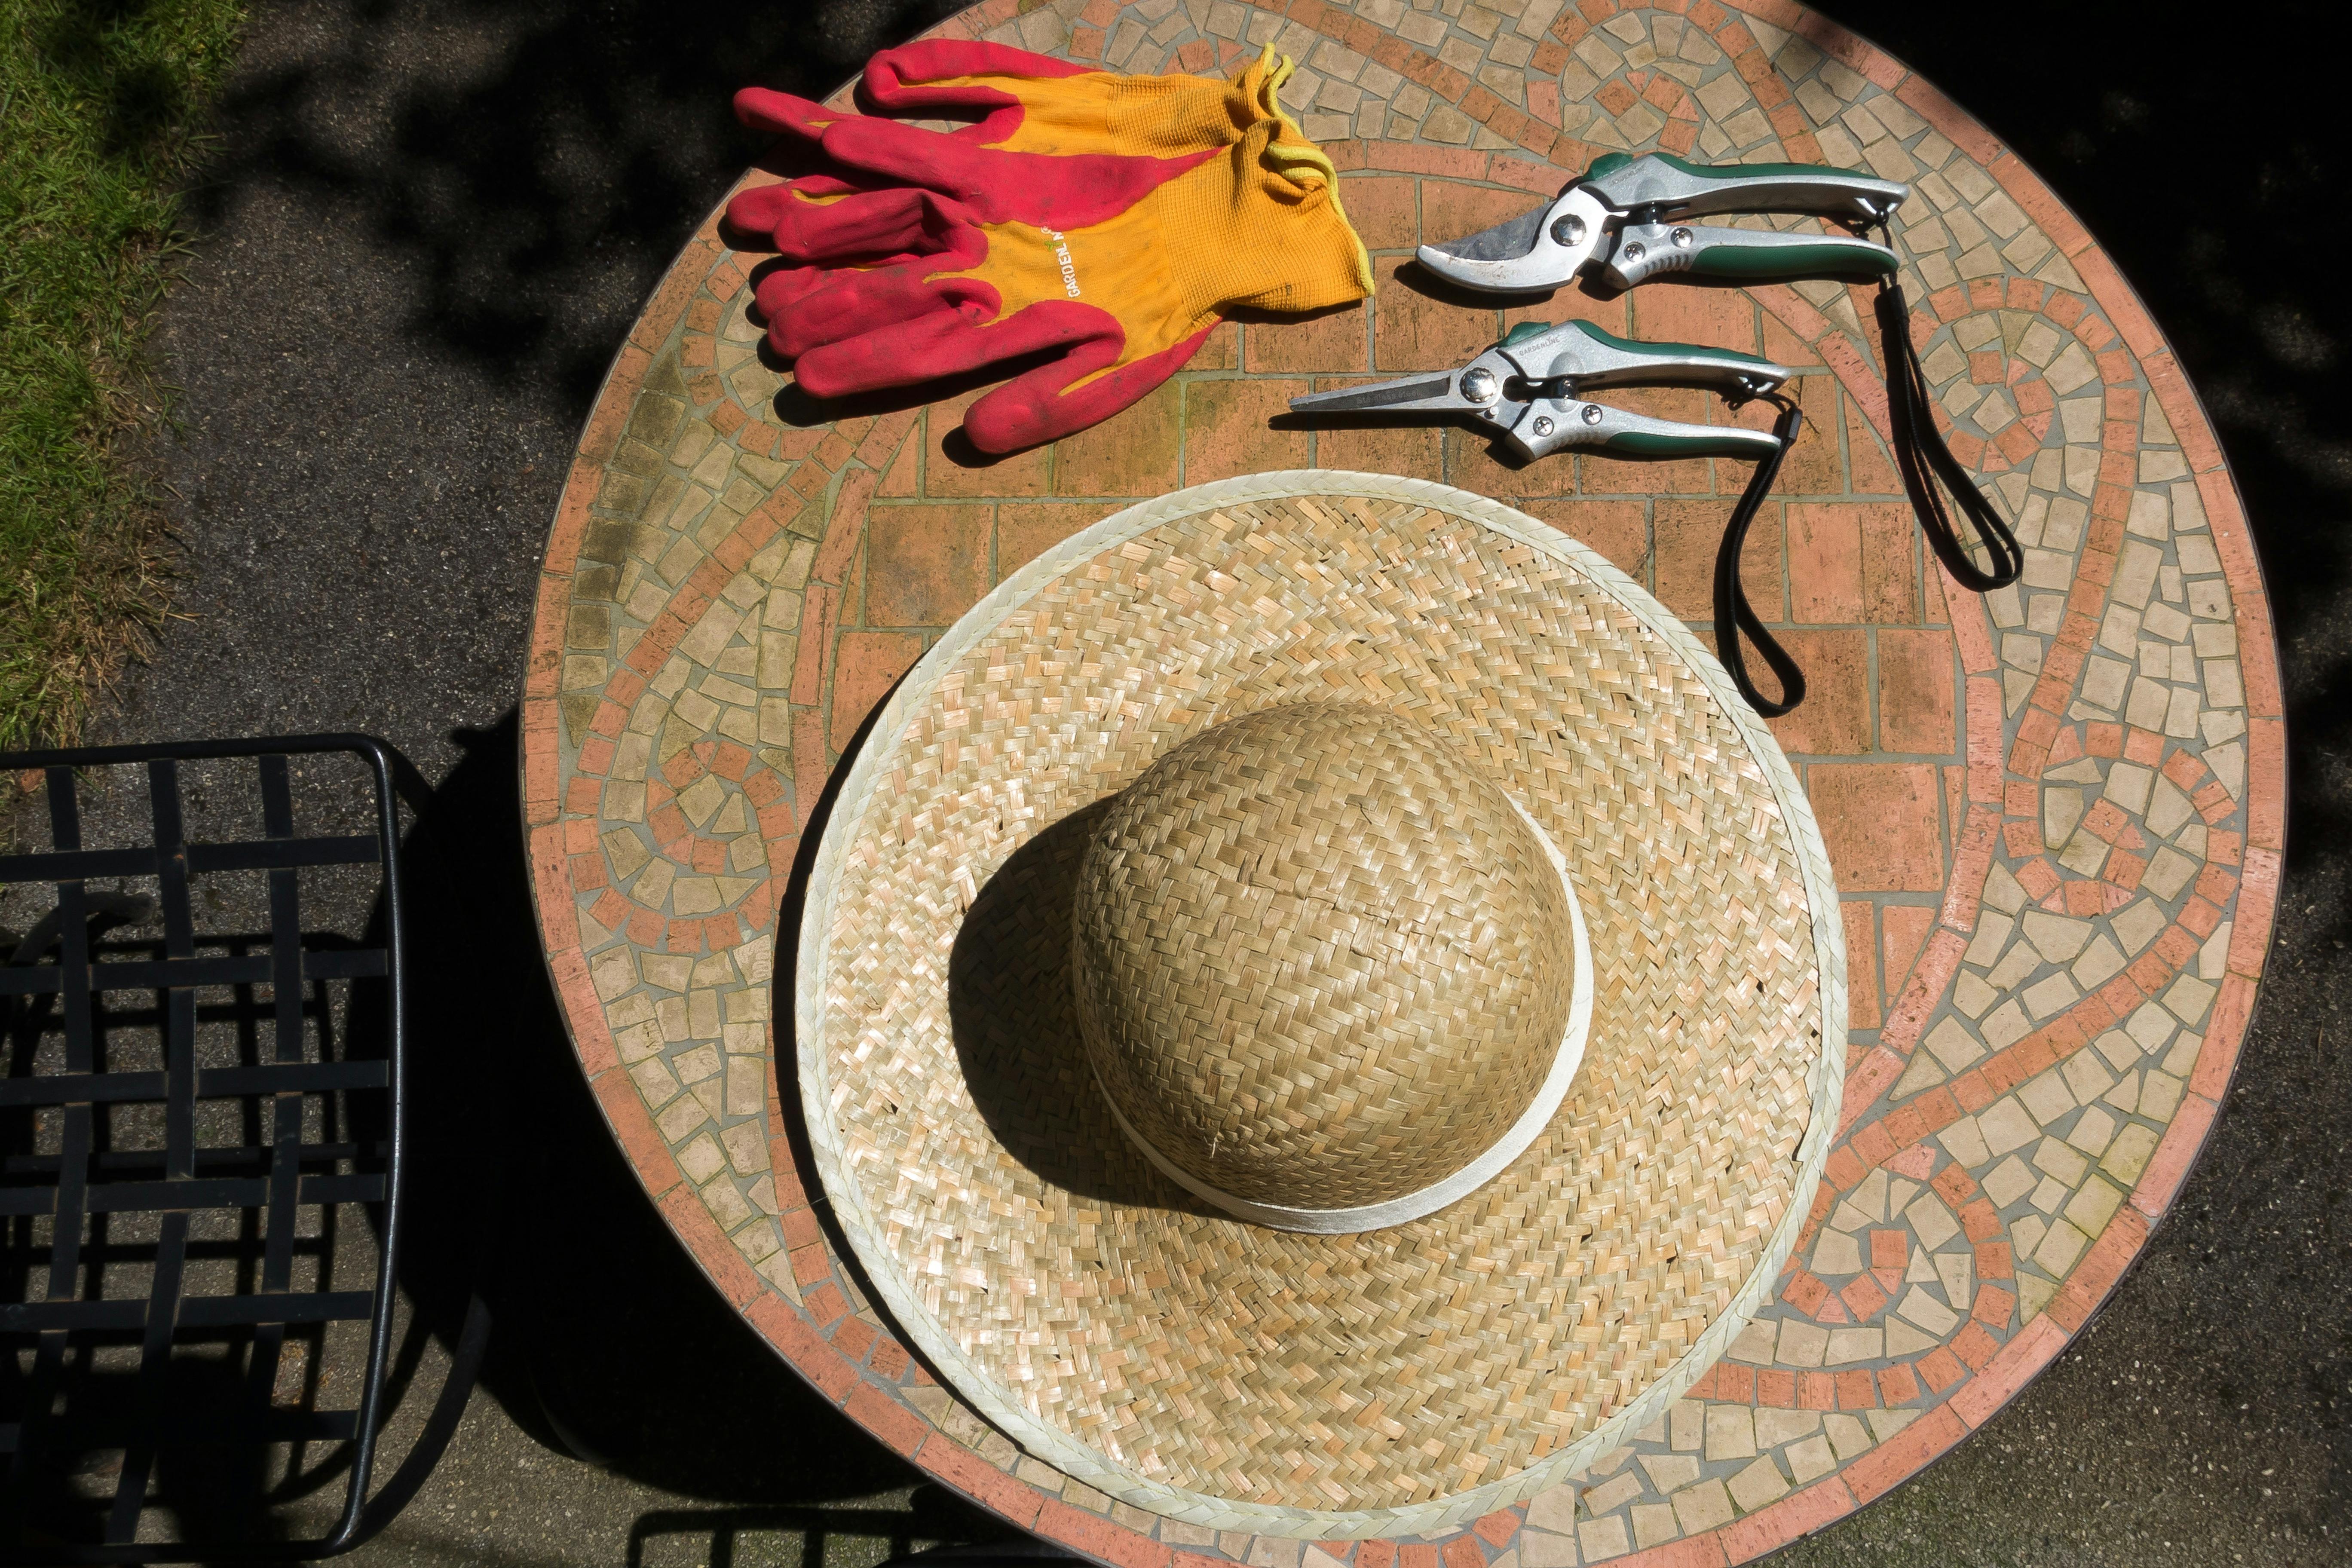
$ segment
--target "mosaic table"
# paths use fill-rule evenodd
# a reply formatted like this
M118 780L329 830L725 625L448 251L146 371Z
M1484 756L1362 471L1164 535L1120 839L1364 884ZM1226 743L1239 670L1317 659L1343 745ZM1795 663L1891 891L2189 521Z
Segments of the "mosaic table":
M1022 1526L1123 1568L1437 1568L1747 1562L1880 1497L1983 1424L2080 1331L2145 1245L2208 1133L2242 1042L2273 921L2285 796L2275 645L2246 520L2213 434L2170 351L2113 265L2033 174L1928 84L1867 44L1786 0L1484 6L1465 1L992 0L938 28L1132 70L1229 71L1268 40L1301 62L1285 97L1332 157L1381 281L1374 302L1300 323L1227 325L1173 382L1113 421L1049 447L977 466L953 435L969 397L801 426L745 315L755 254L730 253L708 221L671 268L619 356L584 432L545 559L523 709L530 850L543 939L583 1068L629 1158L680 1239L751 1327L865 1428L943 1484ZM1832 847L1852 964L1852 1071L1829 1174L1776 1300L1664 1418L1552 1490L1434 1540L1315 1542L1223 1532L1139 1513L1025 1456L927 1376L833 1250L788 1131L775 1066L776 930L812 817L866 714L956 616L1025 559L1136 499L1241 472L1322 466L1434 478L1509 501L1600 549L1685 618L1706 624L1716 540L1746 465L1558 458L1512 469L1465 431L1288 429L1270 422L1298 391L1461 363L1516 321L1576 315L1624 333L1742 348L1794 366L1808 426L1750 539L1748 592L1810 674L1812 696L1778 729ZM1829 283L1724 290L1657 283L1612 301L1569 293L1504 310L1434 299L1400 273L1420 238L1452 238L1526 208L1604 151L1656 147L1713 162L1785 159L1864 167L1916 186L1897 227L1918 345L1958 457L1979 473L2028 545L2024 583L1983 599L1950 589L1917 537L1893 465L1868 292ZM1705 395L1664 390L1619 399L1675 419L1725 417Z

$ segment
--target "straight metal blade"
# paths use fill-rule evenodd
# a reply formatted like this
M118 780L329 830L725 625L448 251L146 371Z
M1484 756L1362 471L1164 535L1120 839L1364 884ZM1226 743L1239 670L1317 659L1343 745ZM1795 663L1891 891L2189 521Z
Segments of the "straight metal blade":
M1454 413L1467 406L1454 393L1454 375L1452 372L1433 376L1411 378L1301 395L1291 400L1290 406L1294 413L1388 411L1411 411L1417 406Z

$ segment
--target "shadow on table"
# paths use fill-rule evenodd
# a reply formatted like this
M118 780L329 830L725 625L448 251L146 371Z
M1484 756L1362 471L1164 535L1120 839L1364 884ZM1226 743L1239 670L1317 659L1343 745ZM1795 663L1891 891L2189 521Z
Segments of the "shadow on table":
M774 1505L874 1495L919 1479L803 1383L734 1314L671 1235L624 1160L579 1070L548 983L526 880L514 717L457 737L465 757L434 794L406 845L412 985L408 1235L400 1274L425 1327L453 1343L471 1293L480 1293L496 1324L480 1384L523 1429L543 1444L679 1494ZM961 1533L987 1529L967 1518Z

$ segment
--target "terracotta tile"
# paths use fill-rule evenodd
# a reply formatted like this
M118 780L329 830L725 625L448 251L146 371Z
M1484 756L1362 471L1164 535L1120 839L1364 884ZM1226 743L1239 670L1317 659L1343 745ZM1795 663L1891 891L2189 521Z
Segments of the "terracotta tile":
M1865 503L1860 507L1864 618L1881 625L1916 626L1922 616L1916 556L1921 545L1914 518L1907 504Z
M945 627L980 599L990 584L989 559L992 509L985 504L901 504L873 509L867 523L867 564L865 620L868 626Z
M1793 331L1767 305L1760 314L1762 352L1764 356L1786 367L1800 369L1819 365L1822 363L1811 344Z
M1251 321L1244 341L1244 368L1252 373L1362 373L1369 368L1370 311L1360 302L1307 316Z
M1493 345L1500 336L1496 310L1456 302L1454 295L1439 299L1417 267L1402 278L1398 271L1410 264L1400 258L1381 258L1374 263L1379 284L1374 297L1374 366L1383 372L1445 370L1458 367Z
M1411 249L1419 244L1415 182L1412 177L1392 175L1344 176L1339 184L1340 199L1349 221L1368 250Z
M920 655L923 639L916 635L876 632L845 632L841 635L834 678L828 740L835 752L845 752L869 711L879 703Z
M1108 420L1060 440L1055 447L1054 492L1060 495L1150 497L1180 487L1183 387L1171 380Z
M1234 369L1239 364L1241 327L1239 323L1229 321L1221 323L1186 363L1186 371L1205 372Z
M1755 353L1759 348L1756 306L1745 289L1694 282L1672 276L1657 279L1633 292L1633 336L1647 342L1696 344Z
M1890 994L1899 991L1909 975L1936 918L1936 910L1928 906L1889 905L1881 911L1882 950L1885 984Z
M1926 763L1815 764L1806 770L1806 786L1843 891L1937 891L1942 887L1943 856L1937 768Z
M1004 502L998 507L995 551L995 577L1000 582L1048 548L1119 509L1100 502Z
M1865 507L1853 503L1790 502L1787 509L1791 619L1802 623L1853 623L1864 619L1863 514Z
M1714 617L1713 588L1715 566L1727 519L1727 506L1713 500L1692 501L1659 500L1652 507L1656 596L1676 614L1693 621L1711 622ZM1780 505L1767 500L1749 529L1741 562L1741 583L1758 614L1770 624L1784 619Z
M1861 755L1871 752L1869 633L1859 628L1783 631L1776 636L1805 676L1806 698L1793 711L1768 722L1785 750L1797 754ZM1768 667L1749 649L1748 668L1760 689L1771 691Z
M1881 1018L1880 993L1875 959L1874 906L1867 900L1843 900L1841 906L1848 959L1850 1026L1860 1029L1878 1028Z
M1895 752L1951 753L1956 747L1954 643L1948 631L1887 627L1877 631L1877 699L1880 750Z
M915 1461L953 1488L974 1498L1021 1527L1032 1523L1042 1508L1043 1496L941 1435L926 1439ZM796 1366L804 1366L799 1352L787 1348L787 1342L772 1332L770 1337L788 1352ZM791 1310L778 1301L773 1313L790 1318ZM755 1318L761 1303L754 1303Z
M927 492L933 497L1042 495L1049 490L1052 447L1042 447L996 458L975 449L960 428L963 416L971 404L992 388L981 387L933 404L926 422L924 460Z
M1651 584L1651 552L1643 506L1639 501L1569 500L1529 501L1524 510L1599 552L1646 588Z
M1184 479L1187 485L1248 473L1307 467L1312 446L1307 430L1274 428L1268 421L1288 413L1288 399L1309 390L1306 381L1201 381L1191 382L1185 387Z
M1573 495L1577 488L1576 458L1557 453L1528 463L1488 435L1465 427L1445 428L1446 483L1514 504L1543 497Z
M1573 285L1557 289L1538 300L1507 306L1502 312L1503 331L1528 321L1554 324L1571 320L1587 321L1618 336L1630 336L1632 292L1607 297L1587 291L1580 286Z
M1439 424L1402 425L1328 426L1313 431L1314 466L1321 468L1378 473L1444 481L1448 428ZM1317 378L1314 387L1320 390L1358 384L1372 378Z
M895 458L877 487L877 494L892 497L912 497L920 493L925 441L919 435L901 443Z

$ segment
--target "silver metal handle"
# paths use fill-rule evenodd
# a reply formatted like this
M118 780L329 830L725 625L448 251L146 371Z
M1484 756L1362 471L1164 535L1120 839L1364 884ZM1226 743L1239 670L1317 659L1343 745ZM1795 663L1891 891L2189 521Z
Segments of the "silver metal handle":
M1893 273L1900 260L1888 247L1853 236L1799 231L1757 230L1662 222L1622 226L1598 271L1615 288L1629 289L1648 279L1685 271L1739 280L1763 282L1808 278L1875 279Z
M1546 398L1530 403L1515 425L1503 433L1505 443L1530 461L1568 447L1605 448L1616 442L1624 456L1639 458L1717 456L1759 460L1779 451L1780 444L1774 434L1735 426L1702 426L1666 420L1597 403ZM1622 450L1646 437L1673 450Z
M1708 387L1737 398L1751 397L1778 387L1793 374L1786 366L1734 351L1694 344L1648 342L1617 338L1583 321L1569 321L1540 334L1507 342L1485 358L1507 358L1525 381L1537 384L1568 383L1575 392L1611 386L1664 384Z

